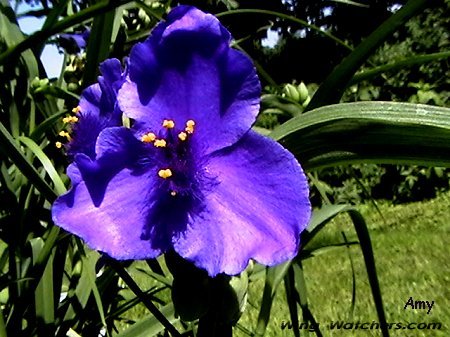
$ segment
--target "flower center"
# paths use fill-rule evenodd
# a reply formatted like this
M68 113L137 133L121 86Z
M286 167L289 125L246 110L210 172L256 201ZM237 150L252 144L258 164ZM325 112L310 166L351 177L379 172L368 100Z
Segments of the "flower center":
M157 149L155 154L160 166L157 171L158 177L162 179L163 184L167 187L169 193L173 198L180 193L185 194L191 190L193 177L195 170L194 164L191 158L191 149L189 145L189 139L193 136L195 128L195 120L187 120L183 129L177 128L174 121L170 119L164 119L162 122L162 128L159 133L149 132L142 135L140 139L143 142Z

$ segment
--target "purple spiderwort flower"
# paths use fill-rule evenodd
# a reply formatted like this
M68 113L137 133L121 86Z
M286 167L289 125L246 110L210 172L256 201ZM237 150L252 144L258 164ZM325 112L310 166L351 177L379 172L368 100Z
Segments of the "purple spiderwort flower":
M118 92L118 103L124 114L133 121L132 127L108 127L101 131L95 144L95 158L82 154L76 155L77 170L67 170L73 185L70 191L56 200L52 210L54 223L83 238L90 247L101 251L117 259L141 259L152 258L172 249L213 276L222 273L233 275L241 272L252 258L265 265L273 265L294 257L298 250L300 233L307 225L310 215L307 181L294 156L277 143L250 130L259 110L260 84L253 66L248 57L229 47L231 35L214 17L190 6L180 6L171 11L166 21L159 24L146 41L133 47L129 62L129 78Z
M58 38L59 45L69 54L76 54L80 53L80 51L85 49L90 35L90 29L86 29L80 33L68 33L60 34Z
M95 145L97 138L101 131L107 127L118 126L122 125L122 114L117 102L117 95L118 91L126 79L127 73L127 68L123 72L120 61L116 59L109 59L100 64L100 71L102 75L98 77L98 82L88 87L82 92L78 107L73 110L76 114L72 128L72 135L70 140L66 146L67 153L69 157L74 159L77 154L83 154L95 160ZM69 117L68 122L72 121Z

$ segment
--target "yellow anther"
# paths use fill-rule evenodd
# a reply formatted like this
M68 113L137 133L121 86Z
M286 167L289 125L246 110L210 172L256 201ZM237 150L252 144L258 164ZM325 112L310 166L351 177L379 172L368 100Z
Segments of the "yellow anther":
M186 122L186 126L185 130L188 134L192 134L194 131L195 122L193 120L189 120Z
M157 136L153 133L149 132L150 133L145 134L141 137L141 141L146 143L150 143L154 141L155 141L156 137Z
M170 194L172 196L176 196L177 194L177 192L175 191L171 191Z
M166 147L167 144L165 140L163 139L158 139L154 141L154 146L157 147Z
M175 127L175 124L173 120L164 120L163 123L163 127L168 128L166 129L171 129Z
M56 148L60 149L61 147L62 149L63 144L61 142L57 141L55 144Z
M187 133L185 132L181 132L178 134L178 138L182 141L185 141L187 138Z
M74 123L78 122L78 117L74 116L70 116L63 118L63 122L66 123Z
M169 169L162 169L158 171L159 178L160 177L164 179L166 179L172 176L172 171Z
M71 139L70 134L68 132L64 131L60 131L59 134L59 136L67 138L69 140Z
M81 107L79 106L78 106L72 109L73 114L74 112L75 114L80 112L81 111Z

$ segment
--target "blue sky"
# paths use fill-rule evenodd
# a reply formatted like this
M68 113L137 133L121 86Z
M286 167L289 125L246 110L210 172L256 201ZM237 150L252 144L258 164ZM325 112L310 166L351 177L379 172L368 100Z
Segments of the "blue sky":
M45 47L41 56L41 60L43 64L49 78L55 77L59 77L62 68L63 60L63 55L58 52L56 46L50 44ZM45 18L25 17L19 19L19 25L22 31L26 34L30 34L40 29L44 22ZM31 7L25 3L19 5L18 13L22 13L31 9L37 10L39 8L35 7Z

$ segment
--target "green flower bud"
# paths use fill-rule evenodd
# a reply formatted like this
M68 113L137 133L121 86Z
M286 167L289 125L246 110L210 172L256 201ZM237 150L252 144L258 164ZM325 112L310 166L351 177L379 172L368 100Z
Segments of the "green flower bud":
M284 94L285 92L286 97L297 102L298 102L300 97L299 93L294 85L290 84L286 84L284 88L283 89Z
M40 79L37 77L36 77L32 80L31 85L30 83L32 89L36 89L40 87Z
M309 94L308 90L306 86L302 81L297 87L297 90L299 94L299 102L303 103L304 102L309 98Z
M77 83L71 82L73 83L68 83L67 86L67 90L71 92L76 92L79 88L79 87L78 83Z

